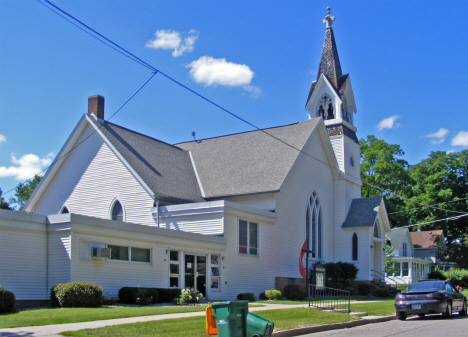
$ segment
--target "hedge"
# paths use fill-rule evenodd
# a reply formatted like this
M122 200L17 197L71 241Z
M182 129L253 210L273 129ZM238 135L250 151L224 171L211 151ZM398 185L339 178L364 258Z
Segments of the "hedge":
M119 290L119 302L127 304L135 304L144 305L158 303L169 303L173 301L173 299L179 296L182 290L178 288L155 288L133 287L124 287Z
M247 300L251 302L255 302L256 300L255 294L253 293L241 293L237 295L237 300Z
M283 290L283 296L290 300L296 301L304 299L307 295L307 294L306 290L302 287L298 285L294 284L289 284L291 285L286 285Z
M102 288L93 283L81 282L68 282L55 285L51 291L51 300L53 305L58 301L60 307L100 307L103 303ZM56 301L52 297L55 296Z
M0 287L0 313L5 313L12 312L14 309L15 300L15 296L12 292L5 290L4 289Z

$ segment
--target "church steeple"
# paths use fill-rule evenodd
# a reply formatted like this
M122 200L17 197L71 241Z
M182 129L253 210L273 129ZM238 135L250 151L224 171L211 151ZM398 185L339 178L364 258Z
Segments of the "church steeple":
M323 47L318 71L317 82L321 74L324 74L334 86L338 91L339 80L342 75L341 65L340 64L336 45L332 27L332 22L336 19L330 15L330 7L327 7L327 15L322 22L326 24L326 29Z

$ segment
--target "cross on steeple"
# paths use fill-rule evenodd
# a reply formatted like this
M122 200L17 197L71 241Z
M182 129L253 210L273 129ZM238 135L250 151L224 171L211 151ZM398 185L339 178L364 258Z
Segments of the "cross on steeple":
M332 23L335 19L335 17L330 15L331 6L326 8L327 12L327 16L323 19L323 23L326 23L326 27L327 29L331 28L332 24Z

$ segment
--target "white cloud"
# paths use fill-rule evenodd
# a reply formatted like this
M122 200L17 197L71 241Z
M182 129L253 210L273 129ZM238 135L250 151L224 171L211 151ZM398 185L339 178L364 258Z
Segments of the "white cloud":
M190 63L186 68L190 68L190 74L193 80L198 83L202 83L208 86L215 86L219 85L228 86L245 86L249 85L255 73L246 65L227 62L226 59L217 59L207 56L202 56L197 60Z
M426 135L423 137L430 138L434 138L432 139L431 140L431 144L440 144L444 142L445 141L445 137L448 133L449 132L448 130L444 128L440 128L437 132Z
M18 180L22 180L31 179L35 174L39 174L44 168L51 164L52 160L54 156L53 153L49 153L49 154L41 159L38 155L32 154L28 154L24 155L18 159L13 154L12 157L11 162L13 165L8 167L0 166L0 177L13 177Z
M0 143L5 142L6 142L6 137L4 135L0 134Z
M466 131L461 131L452 139L451 144L453 146L468 146L468 132Z
M262 91L260 87L248 85L244 85L246 86L243 86L243 89L250 93L250 97L257 98L261 95Z
M400 118L402 118L398 115L395 115L384 119L377 124L379 125L376 125L376 128L380 131L384 129L392 129L397 128L401 125L395 121Z
M188 36L184 37L182 41L181 33L176 31L170 30L157 30L155 34L155 39L151 40L146 43L145 47L154 49L158 49L173 50L172 55L174 57L181 56L185 52L189 52L193 51L199 32L193 29L188 32Z

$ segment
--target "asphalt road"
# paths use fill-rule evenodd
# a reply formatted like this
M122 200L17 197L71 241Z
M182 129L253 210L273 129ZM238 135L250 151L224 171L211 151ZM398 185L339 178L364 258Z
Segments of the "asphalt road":
M404 321L395 320L381 323L369 324L352 328L302 335L300 337L320 337L324 336L345 337L353 336L360 337L364 336L381 337L394 336L398 337L407 336L416 337L420 336L425 337L463 337L468 336L468 316L459 316L455 313L451 319L444 318L440 315L430 315L422 319L416 316L413 316Z

